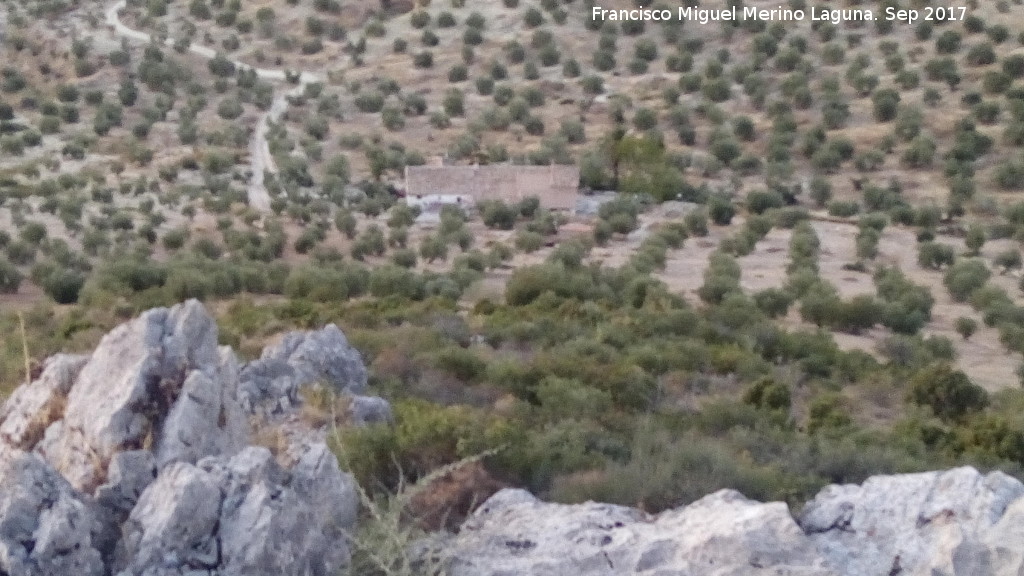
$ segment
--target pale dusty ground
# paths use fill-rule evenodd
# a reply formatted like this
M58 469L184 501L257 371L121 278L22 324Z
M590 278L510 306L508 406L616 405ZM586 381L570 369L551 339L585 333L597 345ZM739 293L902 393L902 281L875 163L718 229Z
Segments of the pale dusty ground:
M1008 352L999 341L998 330L984 325L981 315L968 304L953 302L942 282L944 272L923 269L917 265L917 241L913 230L891 226L886 228L880 243L877 264L898 265L914 283L928 287L935 299L931 321L924 330L924 335L939 335L950 338L958 352L957 364L973 381L991 391L1020 385L1015 370L1022 360L1020 354ZM855 242L857 227L853 224L817 220L812 223L821 244L819 267L821 275L835 285L843 298L876 293L871 273L843 270L843 265L856 261ZM701 286L708 259L722 238L735 232L743 223L738 217L731 226L724 228L712 226L708 238L689 238L682 249L670 252L666 269L658 275L671 289L681 292L692 302L699 302L695 291ZM751 254L738 259L742 270L741 287L748 293L785 285L790 230L773 229L755 248ZM834 333L835 342L843 349L860 349L878 356L876 346L892 333L888 329L876 328L859 335ZM606 264L618 265L625 261L630 251L639 245L639 241L619 241L607 248L595 248L594 256L603 259ZM1002 287L1020 304L1024 304L1015 276L994 274L990 281ZM960 316L973 317L980 328L967 342L954 331L953 323ZM990 263L996 254L1017 244L1010 240L987 242L981 253ZM962 239L940 235L936 240L955 246L960 254L965 250ZM793 326L811 327L801 321L795 305L786 321Z

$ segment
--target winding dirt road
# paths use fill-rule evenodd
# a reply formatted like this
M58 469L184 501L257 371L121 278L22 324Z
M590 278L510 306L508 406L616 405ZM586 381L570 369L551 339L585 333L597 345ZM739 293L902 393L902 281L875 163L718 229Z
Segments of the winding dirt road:
M270 211L270 197L264 183L265 173L276 174L277 168L270 151L266 136L271 122L277 122L287 109L289 98L302 94L307 83L323 82L323 77L315 73L303 71L299 76L297 86L290 90L277 92L270 107L260 118L249 144L250 162L252 174L247 192L249 206L264 212ZM108 8L105 14L105 21L118 36L139 42L148 43L152 41L151 35L128 27L119 19L119 14L126 6L126 0L120 0ZM238 69L254 70L258 78L282 82L287 81L286 70L256 68L236 60L230 60ZM187 51L208 60L217 56L217 51L212 48L200 45L190 44ZM169 38L163 43L168 46L174 46L174 40Z

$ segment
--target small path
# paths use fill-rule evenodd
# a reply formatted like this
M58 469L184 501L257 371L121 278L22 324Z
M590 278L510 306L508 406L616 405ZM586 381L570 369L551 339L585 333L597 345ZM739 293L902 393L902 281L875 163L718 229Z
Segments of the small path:
M323 76L312 72L304 71L299 74L297 86L291 90L280 92L275 96L269 109L260 118L249 144L250 162L252 174L247 190L248 204L259 211L270 212L270 197L264 183L265 173L276 174L277 168L270 151L266 136L271 122L277 122L287 109L289 98L301 95L307 84L323 81ZM119 36L147 44L152 41L151 35L128 27L119 19L119 14L126 6L126 0L119 0L108 8L105 14L105 21L113 30ZM229 60L239 69L253 70L259 78L263 79L283 82L289 80L285 70L256 68L236 60ZM200 45L190 44L187 51L208 60L213 59L219 53L212 48ZM168 46L173 46L175 41L169 37L163 43Z

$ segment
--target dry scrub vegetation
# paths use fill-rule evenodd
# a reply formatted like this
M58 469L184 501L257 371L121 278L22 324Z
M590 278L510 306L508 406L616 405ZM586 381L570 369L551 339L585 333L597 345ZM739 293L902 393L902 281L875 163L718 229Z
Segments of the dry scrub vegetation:
M125 25L158 39L141 43L105 25L111 3L7 0L0 3L0 332L14 335L22 312L34 361L54 352L88 350L107 329L144 309L196 297L218 314L223 342L250 357L283 331L337 322L366 358L374 388L395 405L396 425L352 429L334 419L336 399L307 394L306 419L338 430L335 448L372 499L432 477L431 471L484 452L487 456L436 490L460 501L455 520L490 490L514 484L559 501L599 499L659 510L729 485L757 498L798 501L825 483L858 481L869 475L969 463L1020 475L1024 459L1023 391L1024 313L1021 244L1024 239L1024 8L1019 1L970 2L966 20L943 22L673 24L592 22L587 0L513 0L352 3L329 0L132 0L117 14ZM587 210L554 213L538 197L423 215L402 202L403 170L440 154L459 163L578 164L583 192ZM24 377L21 342L0 340L0 386L7 392ZM447 513L434 498L421 503L422 527L443 525ZM251 154L266 146L271 160L258 185ZM270 194L270 211L248 203L257 185ZM404 502L379 522L410 519ZM283 441L268 429L264 443Z

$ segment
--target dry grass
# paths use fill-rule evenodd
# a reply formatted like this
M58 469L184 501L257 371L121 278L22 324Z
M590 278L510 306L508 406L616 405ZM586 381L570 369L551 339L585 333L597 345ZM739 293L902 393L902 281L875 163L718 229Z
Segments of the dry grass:
M314 429L341 427L348 424L351 401L350 397L337 394L328 385L321 383L316 383L299 388L299 393L302 403L300 417L305 424Z
M353 547L353 559L348 573L352 576L359 576L370 572L392 576L442 576L447 573L445 557L442 552L423 540L427 534L410 514L414 502L435 489L437 483L458 474L464 469L477 466L482 460L500 452L497 448L442 467L425 476L413 485L401 483L395 493L375 498L356 485L365 514L360 522L358 532L348 535Z
M286 456L288 450L289 444L287 435L282 428L258 418L251 418L250 421L251 434L250 439L250 444L256 446L261 446L267 448L274 457L279 460Z

